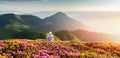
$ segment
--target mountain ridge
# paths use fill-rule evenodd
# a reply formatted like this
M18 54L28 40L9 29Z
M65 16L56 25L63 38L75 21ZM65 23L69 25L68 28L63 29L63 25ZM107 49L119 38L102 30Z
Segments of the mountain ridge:
M51 31L54 32L62 30L71 30L84 28L81 26L86 26L80 22L77 21L71 18L64 13L60 12L58 12L50 16L45 18L46 19L42 19L36 16L32 15L22 15L10 13L6 14L0 15L0 26L1 26L0 30L1 32L4 31L3 33L0 33L0 35L6 37L3 35L8 34L8 38L9 37L14 33L18 32L22 32L25 28L25 30L30 30L40 32L47 32ZM8 33L6 32L7 30L8 32Z
M93 42L112 42L119 43L120 37L120 35L109 34L105 33L95 32L84 30L82 30L78 29L80 30L75 30L71 31L65 30L59 31L54 33L56 36L65 40L66 39L67 41L68 38L72 39L74 37L75 37L80 40L82 41ZM70 34L73 36L73 37L70 36ZM65 34L65 35L64 36L64 34ZM70 38L70 37L71 37L71 38Z
M50 31L55 31L53 30L57 31L64 30L69 30L82 29L87 29L87 27L89 27L84 24L78 21L73 19L65 14L61 12L59 12L51 16L47 17L43 20L45 25L46 24L47 24L52 27L54 28L50 28L53 29ZM54 27L53 26L57 27L55 30ZM48 24L48 23L49 23L50 24ZM46 27L47 27L47 26L46 25ZM56 30L57 29L59 30ZM48 31L49 31L49 30L48 29Z
M102 41L112 41L110 40L116 41L112 39L115 38L119 39L119 37L115 35L106 34L95 32L90 32L85 30L86 27L89 27L85 25L80 22L73 19L65 14L61 12L57 12L59 13L56 13L50 16L45 18L46 19L42 19L36 16L32 15L24 15L12 14L8 14L0 15L0 36L1 34L0 38L2 39L3 38L7 39L5 38L12 38L11 34L12 35L21 33L19 34L21 35L22 33L22 35L26 33L23 31L25 30L29 30L31 31L29 32L25 34L32 33L39 34L40 33L35 33L38 32L47 32L52 31L53 33L58 31L58 33L55 33L57 37L58 36L60 38L62 39L60 40L76 40L80 39L78 40L89 41L95 41L95 40L99 41L97 40ZM63 30L68 30L66 31L60 32ZM35 31L35 32L31 32L32 31L34 31ZM38 35L36 36L40 37ZM66 35L61 35L64 34ZM25 35L28 36L30 35ZM17 36L19 36L18 34Z

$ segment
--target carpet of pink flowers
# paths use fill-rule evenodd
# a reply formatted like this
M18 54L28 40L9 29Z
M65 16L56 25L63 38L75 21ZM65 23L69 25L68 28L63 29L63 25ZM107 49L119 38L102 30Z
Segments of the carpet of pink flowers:
M65 41L60 41L48 42L45 40L29 40L25 39L23 40L18 39L14 40L0 40L0 58L119 58L120 56L120 45L118 44L110 43L106 43L90 42L81 42Z

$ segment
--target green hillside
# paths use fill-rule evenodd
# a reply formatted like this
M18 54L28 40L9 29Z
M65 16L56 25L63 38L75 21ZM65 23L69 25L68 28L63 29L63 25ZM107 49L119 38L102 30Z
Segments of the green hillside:
M71 40L72 41L81 41L69 31L65 30L61 31L59 31L54 34L62 40L65 41Z
M23 38L34 39L41 38L45 39L46 32L53 31L53 32L62 30L66 29L67 30L74 28L76 28L72 25L70 24L73 23L74 23L82 27L82 24L79 22L69 17L65 14L61 12L59 12L55 14L44 19L42 19L36 16L30 15L26 15L10 14L6 14L0 15L0 27L1 25L0 30L0 39L15 38L21 38L25 39ZM62 39L58 39L60 40L76 40L74 41L79 40L76 37L69 32L65 31L67 32L64 32L60 33L60 34L65 33L63 37L59 36L60 35L56 33L55 38L60 38ZM62 28L61 25L64 25ZM41 36L42 35L44 36Z
M59 40L63 40L66 41L64 40L80 41L108 41L117 42L119 41L115 41L118 40L120 40L119 37L120 39L119 35L114 35L102 33L93 32L85 30L81 30L83 29L88 26L86 26L80 22L75 20L71 18L65 14L61 12L59 12L51 16L47 17L43 19L39 18L39 17L32 15L26 15L10 14L6 14L0 15L0 39L16 38L20 38L25 39L23 38L34 39L41 38L45 39L45 36L47 32L52 31L54 33L55 37L59 39ZM113 40L115 39L116 39L117 40ZM42 35L44 36L41 36Z

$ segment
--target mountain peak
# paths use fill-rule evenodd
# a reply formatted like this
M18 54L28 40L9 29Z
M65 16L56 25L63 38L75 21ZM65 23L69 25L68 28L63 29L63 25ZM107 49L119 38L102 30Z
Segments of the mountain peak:
M67 15L65 13L61 12L57 12L56 14Z
M54 15L65 15L66 17L66 14L62 12L58 12Z
M18 15L13 13L12 13L9 13L5 14L2 15Z
M68 17L65 13L61 12L57 12L56 14L52 15L52 17Z
M10 13L1 15L2 17L6 17L10 18L15 17L19 17L19 15L13 13Z

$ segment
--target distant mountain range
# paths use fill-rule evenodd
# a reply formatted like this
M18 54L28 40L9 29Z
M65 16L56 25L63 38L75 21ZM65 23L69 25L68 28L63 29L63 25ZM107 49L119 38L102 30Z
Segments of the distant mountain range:
M63 30L70 30L83 29L87 29L87 26L78 21L75 20L69 17L65 14L61 12L59 12L51 16L44 19L42 19L38 17L31 15L24 15L10 14L5 14L0 16L0 26L5 27L13 28L17 30L24 28L30 28L30 29L44 32L53 31L53 32Z
M62 30L70 30L83 29L87 29L87 26L78 21L75 20L69 17L65 14L61 12L59 12L55 14L44 19L42 19L36 16L32 15L24 15L12 14L14 13L0 15L0 36L1 34L0 38L2 39L3 38L11 38L12 34L16 33L17 32L22 32L24 30L30 30L40 32L50 32L48 31L56 32Z
M84 41L112 41L116 42L120 37L118 36L120 35L114 35L101 33L86 31L90 28L89 27L83 24L82 23L71 18L64 13L60 12L59 12L55 14L50 16L43 19L40 18L36 16L32 15L26 15L10 14L6 14L0 15L0 39L12 38L13 36L13 34L19 34L19 31L24 33L21 33L20 34L21 35L30 33L34 33L32 32L25 33L23 32L23 31L23 30L27 30L39 32L47 32L51 31L55 33L54 34L62 40L79 40L77 39ZM37 35L38 37L40 36L38 35ZM38 34L40 33L35 33ZM27 34L26 36L28 36ZM116 38L117 40L115 40Z

